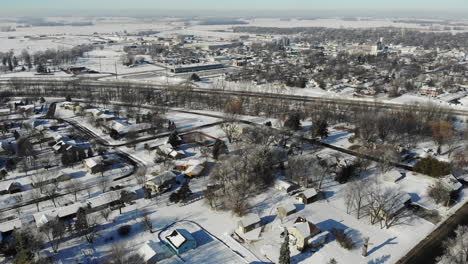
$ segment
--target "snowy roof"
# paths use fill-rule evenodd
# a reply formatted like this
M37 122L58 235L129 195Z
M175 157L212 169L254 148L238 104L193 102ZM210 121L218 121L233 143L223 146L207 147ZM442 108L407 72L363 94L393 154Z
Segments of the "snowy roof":
M313 188L310 188L305 190L301 193L308 199L309 198L315 197L313 196L317 195L317 191Z
M275 182L275 188L278 189L282 189L286 190L292 186L292 184L288 182L283 180L277 179Z
M170 155L170 153L174 151L174 150L171 144L167 143L168 144L160 145L159 148L164 154L169 155Z
M204 169L204 165L202 164L198 164L196 165L192 165L187 168L188 169L184 171L185 174L189 174L189 173L196 176L200 174Z
M180 246L187 241L193 241L195 240L191 234L187 231L183 229L176 229L169 234L171 235L166 236L166 239L176 248L180 248Z
M261 221L259 216L257 215L259 214L250 213L242 217L239 221L244 227L250 226L260 222Z
M448 175L446 176L440 180L442 183L452 191L456 191L463 187L463 185L452 175Z
M316 234L316 233L320 231L320 230L317 226L312 223L301 217L298 217L294 223L292 228L296 228L302 235L305 238L309 237Z
M17 229L21 228L22 224L21 220L19 218L13 220L1 223L0 224L0 233L3 233L11 231L15 229Z
M291 212L296 210L296 208L294 204L292 203L285 203L280 205L276 208L283 208L287 211L285 212Z
M146 263L150 260L156 255L161 252L165 251L160 244L154 241L150 240L148 241L146 241L146 243L142 245L138 251L139 255L143 257L145 263Z
M384 176L385 179L389 179L390 180L395 181L402 177L402 175L399 171L395 170L390 170L392 171L387 172Z
M11 185L16 184L20 185L20 183L13 181L1 181L0 184L0 191L9 191L9 190L11 186Z
M166 171L148 179L148 181L151 181L157 184L161 184L165 181L169 180L177 176L173 171L169 170L170 171Z
M118 200L120 199L120 196L118 192L116 191L109 191L111 192L104 193L90 199L87 199L86 202L91 208L95 208Z
M58 208L58 215L60 218L68 216L75 214L82 205L81 203L75 203L70 205Z
M40 227L52 220L58 216L58 212L54 209L43 212L40 212L33 214L33 217L37 227Z
M102 162L103 161L103 157L101 156L95 156L97 157L88 158L84 160L85 165L90 168L92 168L96 166Z

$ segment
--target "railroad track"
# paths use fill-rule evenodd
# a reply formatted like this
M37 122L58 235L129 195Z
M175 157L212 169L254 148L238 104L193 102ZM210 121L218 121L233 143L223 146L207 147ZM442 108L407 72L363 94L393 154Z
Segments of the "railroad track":
M27 79L0 79L0 88L8 89L15 88L15 81L17 86L21 85L26 86L35 87L36 91L46 93L45 88L47 86L53 87L55 92L63 92L74 93L74 97L80 97L79 91L68 86L73 85L92 90L101 90L121 88L129 88L142 90L173 91L179 91L188 92L196 94L210 94L220 96L232 96L282 100L290 102L317 103L332 104L349 106L377 108L393 110L415 110L415 105L391 103L371 100L347 99L331 97L326 97L299 95L282 94L267 92L241 91L232 90L177 87L169 85L163 85L146 82L128 81L123 82L113 81L80 80L72 79L56 80L33 79L25 78ZM455 109L447 107L441 107L441 110L460 116L468 116L468 110ZM420 106L417 110L427 111L431 110Z

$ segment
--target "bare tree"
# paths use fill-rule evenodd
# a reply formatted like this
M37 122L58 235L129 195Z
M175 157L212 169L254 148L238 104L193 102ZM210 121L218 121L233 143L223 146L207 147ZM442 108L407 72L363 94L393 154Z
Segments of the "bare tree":
M31 198L34 202L37 208L38 213L39 211L39 206L40 200L42 197L42 196L41 192L37 189L33 189L30 193L31 194Z
M67 192L72 193L74 196L75 203L77 200L77 195L84 187L83 183L80 181L75 179L70 181L65 185L65 190L66 188Z
M105 208L105 209L99 211L100 214L103 219L105 219L105 221L108 221L111 213L112 212L109 208Z
M97 183L102 192L105 193L108 188L109 188L111 183L109 179L105 178L101 178L98 182L99 183Z
M346 188L346 197L348 198L346 202L347 204L347 208L354 209L356 212L357 218L358 220L362 216L363 206L364 206L366 201L366 197L368 194L368 184L364 184L364 182L357 180L348 184Z
M143 209L144 210L140 210L141 220L142 225L151 233L153 233L153 224L150 215L150 211Z
M228 139L229 143L233 143L232 142L237 140L239 136L240 130L240 128L238 124L234 121L226 121L220 125L221 128L225 134Z
M136 179L138 184L143 188L146 181L146 170L144 169L139 168L135 173L134 175Z
M57 188L57 186L53 184L48 184L50 185L45 186L44 190L45 194L49 200L50 199L51 199L54 205L55 208L56 206L56 202L55 200L58 195Z
M39 230L41 232L46 236L49 241L54 252L57 253L59 247L62 242L66 232L66 227L64 222L57 217L53 220L48 222L40 227Z

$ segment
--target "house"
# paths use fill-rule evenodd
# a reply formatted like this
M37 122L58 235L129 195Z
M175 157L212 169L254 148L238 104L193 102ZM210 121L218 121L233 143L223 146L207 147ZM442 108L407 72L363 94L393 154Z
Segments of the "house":
M395 198L395 202L390 203L387 208L381 208L383 209L378 212L378 214L377 218L381 218L383 219L398 214L409 205L412 201L412 196L407 193L405 193Z
M0 223L0 242L2 242L4 237L7 236L12 233L15 229L19 229L22 227L22 223L20 219L18 218L15 219Z
M278 217L282 220L287 216L288 216L296 212L296 208L294 204L290 203L284 203L286 204L279 205L276 209Z
M185 157L185 155L183 151L179 151L175 150L171 144L168 143L163 145L158 146L157 151L160 155L163 155L173 159L181 159Z
M80 140L61 139L54 145L52 147L55 153L62 153L66 151L70 151L74 150L79 151L84 151L90 148L92 146L88 143L84 143L79 141Z
M298 194L297 193L296 199L300 202L304 204L309 204L316 200L318 198L318 194L316 190L313 188L309 188L302 192Z
M260 218L257 214L251 213L249 213L241 218L238 222L238 226L237 230L241 233L244 234L249 232L260 227L261 227L261 222Z
M5 153L3 154L8 154L15 153L15 141L13 140L1 140L0 143L0 154Z
M195 249L197 246L196 240L194 238L189 232L183 229L175 229L167 236L165 238L171 248L178 254L182 254L192 249Z
M292 192L293 191L298 189L299 187L299 186L290 182L284 180L276 179L274 185L275 189L276 189L283 192L288 193Z
M181 170L186 176L190 177L194 177L198 176L202 174L205 168L205 164L206 164L205 160L197 159L190 159L192 160L184 161L176 161L175 165L175 169Z
M60 174L53 174L48 176L50 177L46 178L45 178L41 181L36 182L32 182L32 186L35 187L37 187L43 185L59 182L67 181L72 179L72 177L70 174L66 173L62 173Z
M198 145L208 146L214 144L218 138L213 137L204 133L197 131L192 131L194 132L189 132L184 134L180 136L183 142L187 144L200 144Z
M0 184L0 194L11 194L19 192L21 192L22 188L21 184L19 182L9 181L1 181Z
M77 212L78 212L79 208L83 206L81 203L74 203L69 205L61 207L57 209L58 214L56 215L61 219L70 219L76 216Z
M92 198L86 200L85 202L89 209L93 211L98 211L106 208L110 206L116 205L120 203L120 194L116 191L111 191L104 193Z
M101 156L95 156L97 157L88 158L83 160L84 167L85 167L88 172L89 173L93 174L103 172L105 169L104 158Z
M158 242L157 242L150 240L148 241L147 241L139 248L138 253L143 259L145 264L154 264L166 258L168 258L172 255L164 245Z
M176 174L171 171L167 171L150 178L146 181L144 187L147 189L151 190L151 192L158 193L162 193L172 188L172 186L176 181Z
M385 173L383 177L385 181L395 183L405 177L402 173L396 170L392 170L386 173Z
M463 185L454 175L450 174L440 179L440 181L444 186L446 188L452 192L456 192L460 191L463 187Z
M298 217L291 226L287 228L288 232L290 236L290 243L296 246L299 251L301 251L306 248L310 239L322 231L315 225L304 218Z
M58 214L58 211L55 209L51 209L53 210L49 210L41 212L36 212L38 213L33 214L33 218L35 222L37 228L39 228L51 221L52 221L57 218Z
M421 87L419 91L421 95L425 95L432 96L434 97L439 95L443 93L443 89L434 87L424 86L422 87Z

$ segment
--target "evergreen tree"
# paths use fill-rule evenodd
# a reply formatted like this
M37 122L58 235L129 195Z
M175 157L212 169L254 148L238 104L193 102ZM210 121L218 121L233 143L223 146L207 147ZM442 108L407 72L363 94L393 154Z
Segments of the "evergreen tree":
M228 153L228 149L224 141L220 140L216 140L216 141L213 147L213 153L212 151L213 158L217 160L220 155L222 154L226 154Z
M281 247L280 251L279 264L290 264L290 255L289 240L289 236L287 232L286 231L285 239Z
M8 67L10 71L13 71L13 67L14 69L11 57L8 57Z
M71 162L70 159L68 152L63 152L61 157L61 161L64 166L69 166Z
M169 136L168 141L168 143L172 145L174 147L176 147L180 145L181 143L180 137L178 135L177 131L173 131Z
M322 139L327 138L329 134L328 129L328 124L326 120L319 120L312 128L312 136L315 137L319 137Z
M87 157L89 158L94 156L94 154L92 148L89 148L87 152Z
M301 124L300 117L299 113L292 113L286 121L285 120L284 126L289 129L296 131L301 129Z

